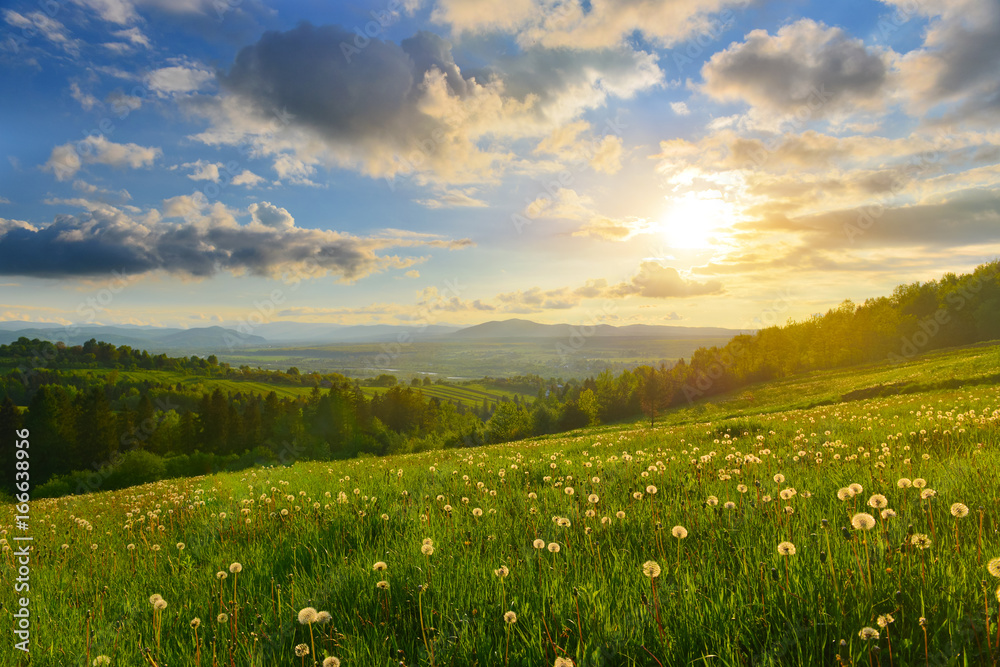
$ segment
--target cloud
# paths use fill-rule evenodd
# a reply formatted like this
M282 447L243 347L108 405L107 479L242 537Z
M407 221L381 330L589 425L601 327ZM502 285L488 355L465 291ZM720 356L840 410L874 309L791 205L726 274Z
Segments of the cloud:
M132 143L120 144L109 141L103 135L97 136L91 135L75 143L69 143L58 146L53 149L43 169L52 172L59 181L69 180L80 170L83 164L102 164L121 168L125 167L138 168L151 165L162 152L158 147L145 147Z
M681 116L686 116L691 114L690 110L685 102L672 102L670 105L671 109L676 115Z
M837 113L849 113L859 109L880 109L885 105L890 76L889 55L850 37L840 28L826 26L809 19L803 19L779 29L774 36L761 29L750 32L743 41L713 55L700 71L705 82L698 88L716 101L744 101L757 111L769 117L787 116L805 111L811 117L828 117Z
M7 8L3 13L5 21L14 28L18 28L24 31L32 30L41 33L46 39L60 47L69 55L74 56L79 55L80 41L69 37L65 26L57 20L39 11L32 12L25 15Z
M515 35L521 46L538 45L548 48L587 50L619 46L638 33L650 41L663 46L670 46L694 34L716 34L722 25L727 25L734 19L728 7L745 6L745 0L672 0L668 2L661 0L566 0L557 3L546 0L439 0L431 20L450 25L455 32L501 32Z
M293 218L286 209L272 205L270 202L263 202L251 204L248 208L252 218L253 222L266 227L278 229L290 229L294 227L295 223Z
M293 280L331 275L346 283L392 268L407 269L425 259L385 253L394 248L445 247L455 249L472 245L468 239L453 240L434 235L386 232L374 237L360 237L340 232L296 227L289 212L266 201L251 205L251 224L242 225L219 201L210 206L204 198L183 195L164 202L164 217L186 214L184 222L166 222L154 210L142 218L132 217L112 207L103 207L81 216L61 215L48 225L37 227L22 222L0 219L0 275L19 275L46 278L85 277L119 271L133 276L158 271L180 276L207 277L224 271Z
M581 164L586 163L596 172L611 174L617 173L622 168L621 159L623 152L623 143L621 137L610 133L600 138L594 135L590 124L585 121L576 121L557 128L539 142L533 152L539 155L551 155L568 162Z
M922 115L940 103L950 105L943 118L949 122L968 120L995 122L1000 115L1000 79L995 75L1000 67L1000 8L994 0L960 0L953 2L934 0L911 4L900 0L882 0L898 9L897 20L912 18L912 12L919 12L930 19L921 46L903 55L899 62L903 90L910 102L914 114Z
M526 137L541 137L613 97L624 98L658 83L662 77L652 55L625 48L575 54L534 49L496 61L489 68L462 70L455 61L449 43L432 33L420 32L398 44L373 38L362 50L354 45L356 34L338 26L313 26L304 22L290 31L265 33L257 43L241 50L228 72L220 75L220 94L189 100L189 109L208 118L211 127L194 138L209 144L250 144L259 154L273 157L280 180L312 181L317 166L344 167L378 179L412 174L420 184L452 185L495 181L510 162L510 143ZM608 138L597 148L594 167L610 173L617 169L621 153L620 140Z
M161 97L195 92L202 89L215 78L215 74L209 70L197 65L179 64L154 70L147 75L147 86Z
M188 175L188 178L195 180L207 180L216 183L220 181L220 174L219 169L225 167L220 163L210 163L199 160L192 163L185 163L180 166L187 168L194 168L195 171Z
M609 288L609 294L622 297L629 296L638 296L657 299L678 298L721 294L724 290L722 283L716 280L712 280L702 283L685 280L675 268L662 266L659 262L647 261L641 263L639 272L628 281L620 283Z
M232 184L235 185L249 187L253 187L260 184L264 179L251 171L244 169L241 173L233 177Z
M586 195L582 195L570 188L560 188L554 196L544 193L530 203L525 210L525 216L533 220L538 218L549 219L564 219L583 223L580 228L573 232L573 236L592 237L610 241L627 241L637 235L650 232L653 228L646 220L634 217L620 218L609 217L598 212L592 198Z
M430 209L465 207L480 208L488 206L487 202L472 196L475 192L475 188L471 188L464 190L446 190L439 194L434 198L417 200L418 203Z
M78 102L85 111L89 111L101 103L92 94L83 92L78 83L74 81L70 86L70 92L72 97Z

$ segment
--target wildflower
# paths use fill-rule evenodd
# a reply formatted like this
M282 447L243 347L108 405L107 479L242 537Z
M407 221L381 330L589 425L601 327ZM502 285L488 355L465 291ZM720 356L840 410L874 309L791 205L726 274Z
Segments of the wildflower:
M912 481L908 478L904 477L897 480L897 487L901 489L908 488L912 486Z
M642 567L643 574L647 577L651 579L659 577L661 573L661 567L654 561L651 560L644 563Z
M876 494L872 495L868 501L868 506L874 509L882 509L888 507L888 500L884 495Z
M548 544L547 548L549 552L554 553L558 553L560 550L560 545L557 543L553 542Z
M427 537L429 538L424 538L422 541L422 545L428 545L433 546L433 542L432 538Z
M863 488L860 484L856 483L851 483L847 488L852 492L852 496L857 495L863 492Z
M513 624L518 620L516 615L514 611L509 611L504 614L504 621L509 625Z
M565 487L564 492L567 495L574 495L575 491L573 487L572 486L569 486Z
M317 613L318 613L316 609L312 607L306 607L298 612L298 620L300 624L307 625L316 621Z
M477 517L481 517L483 513L482 509L477 507L472 510L472 514Z
M987 567L986 565L988 571L992 576L1000 578L1000 557L994 558L988 562Z
M386 580L382 580L378 582L377 581L376 587L380 590L389 590L389 584Z
M322 667L340 667L341 664L339 659L335 657L332 656L325 658L322 664Z
M921 489L925 487L927 483L925 479L921 478L915 478L912 482L912 486L916 488Z
M309 655L310 651L308 645L303 643L296 646L295 649L295 655L298 657L303 657Z
M220 571L216 573L216 575L217 579L222 580L226 579L228 577L228 573L224 571Z
M969 514L969 508L965 505L961 503L954 503L950 509L952 515L957 518L963 518Z
M624 511L620 510L616 512L616 517L619 519L624 519L626 515Z
M884 614L877 617L877 623L880 627L884 628L890 624L894 622L894 617L890 614Z
M588 502L592 504L597 504L599 501L599 496L596 494L590 494L588 498Z
M796 554L796 548L794 544L790 542L785 541L780 543L777 548L778 553L783 556L790 556Z
M869 627L865 627L858 633L860 638L864 640L878 640L880 636L879 632L873 628Z
M226 623L228 620L228 614L224 613L220 613L217 617L217 622L221 624L222 623Z
M154 602L153 606L155 610L161 611L167 607L168 603L164 599L160 598Z
M894 509L888 508L881 511L881 516L883 520L887 519L896 518L897 514Z
M870 514L864 513L856 513L851 521L852 526L857 530L869 530L875 526L876 521Z
M931 540L926 534L916 533L911 536L911 544L916 547L922 550L929 548L931 545Z
M243 568L242 564L238 562L233 562L229 567L229 571L232 573L237 574L241 572Z
M178 542L175 547L180 551L184 550L186 545L182 542Z
M787 500L791 499L795 494L796 496L796 492L793 488L789 488L781 491L779 494L782 500Z
M92 663L93 667L97 667L105 665L110 665L111 661L109 657L105 655L100 655L94 658Z
M150 604L155 606L156 602L160 600L162 600L162 596L159 594L153 594L149 599Z
M845 501L853 497L853 492L847 487L843 487L837 491L837 498L842 501Z
M747 486L743 484L739 484L738 486L737 484L737 491L741 493L745 493L749 490Z
M197 629L201 624L201 620L199 617L195 617L190 621L190 625L193 629Z
M731 501L727 501L724 505L724 509L730 510L735 509L736 506L734 502Z
M658 491L657 487L653 485L650 485L646 487L646 493L650 494L651 495L655 495Z
M679 525L672 528L671 533L675 538L679 539L683 539L687 537L688 533L687 529Z
M922 500L931 498L936 497L937 493L934 489L930 488L926 488L921 491L920 497Z
M554 664L554 667L574 667L574 663L571 659L563 657L557 657Z
M540 539L535 539L532 544L535 549L541 549L545 548L546 545L544 540Z
M642 492L636 492L632 493L633 498L636 500L641 500L643 496Z
M433 555L434 551L434 547L430 544L424 544L421 548L421 553L426 556Z
M320 611L317 615L316 621L315 622L319 624L323 624L328 622L332 620L332 615L327 611Z
M373 564L373 570L379 572L387 570L387 563L380 561Z
M505 565L501 565L498 569L494 570L494 574L501 579L507 577L509 574L509 570Z
M715 496L709 496L706 500L706 505L711 506L717 506L719 501L717 500L719 499Z

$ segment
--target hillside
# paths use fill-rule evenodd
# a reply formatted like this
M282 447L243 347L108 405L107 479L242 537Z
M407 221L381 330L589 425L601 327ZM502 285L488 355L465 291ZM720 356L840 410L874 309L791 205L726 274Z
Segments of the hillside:
M495 446L339 462L304 462L289 448L284 466L164 482L128 490L33 502L33 515L46 516L54 531L37 530L32 606L49 621L36 627L40 661L62 656L109 655L115 664L141 664L139 645L146 645L156 663L207 664L209 653L237 664L300 664L295 650L362 665L435 665L554 664L557 656L584 664L644 666L688 664L702 655L719 664L760 666L838 664L866 664L876 649L901 664L990 665L1000 569L1000 388L990 378L1000 372L996 346L946 351L897 367L886 365L754 385L755 405L737 407L738 396L718 396L701 420L687 408L672 412L654 429L643 423L601 427ZM90 641L60 628L85 626L89 608ZM146 600L156 593L168 603L157 617ZM872 397L887 386L913 393ZM12 560L1 561L0 575L14 577ZM4 588L0 602L13 607L11 588ZM0 526L11 532L13 513L7 513ZM788 409L812 401L837 403Z

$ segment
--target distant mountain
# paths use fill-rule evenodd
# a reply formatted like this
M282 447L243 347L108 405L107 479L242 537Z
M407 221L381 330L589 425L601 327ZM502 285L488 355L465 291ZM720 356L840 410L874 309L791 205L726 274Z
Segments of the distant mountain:
M0 326L0 343L9 343L21 337L53 341L61 341L68 345L78 345L93 339L118 346L125 345L154 352L180 351L219 352L267 345L267 340L261 336L244 334L218 326L187 329L148 327L88 326L61 326L57 328L28 328L12 330Z
M254 333L263 336L272 344L309 343L325 344L338 343L355 343L392 341L405 334L412 340L419 340L444 335L457 331L461 327L442 325L430 325L422 327L407 325L354 325L350 326L325 323L305 323L280 321L263 324L254 329Z
M582 331L591 332L590 327L566 324L544 324L522 319L509 319L501 321L493 321L466 328L450 334L449 338L460 339L550 338L567 338ZM715 337L727 339L746 331L714 327L692 327L661 325L646 325L640 324L617 327L611 325L601 324L593 327L593 332L588 336L621 338L626 337L665 338L702 338Z

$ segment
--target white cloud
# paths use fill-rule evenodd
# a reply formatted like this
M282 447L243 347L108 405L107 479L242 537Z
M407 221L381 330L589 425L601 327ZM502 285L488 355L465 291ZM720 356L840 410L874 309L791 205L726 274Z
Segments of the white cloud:
M73 177L84 164L102 164L117 167L125 167L138 168L151 165L158 156L162 154L161 149L154 147L145 147L132 143L120 144L109 141L103 136L95 136L91 135L76 143L68 143L55 147L43 169L52 172L58 180L63 181Z
M57 20L41 12L35 11L25 15L7 8L4 12L4 19L10 26L24 30L33 30L42 34L46 39L60 47L70 55L79 55L80 41L70 38L64 25Z
M173 95L191 93L202 89L215 77L214 73L200 66L180 65L175 65L154 70L148 75L147 80L149 87L159 95L165 97Z
M233 185L249 187L253 187L258 185L266 179L248 170L244 169L241 173L233 177L232 182Z
M670 106L673 112L677 115L682 116L686 116L691 113L686 103L684 102L672 102Z
M732 7L745 6L746 0L592 0L586 4L581 0L564 0L558 3L547 0L439 0L431 20L450 25L455 32L502 32L515 35L521 46L539 45L549 48L589 50L622 45L635 33L639 33L647 39L663 46L670 46L692 35L701 34L717 34L723 25L729 25L733 19Z

